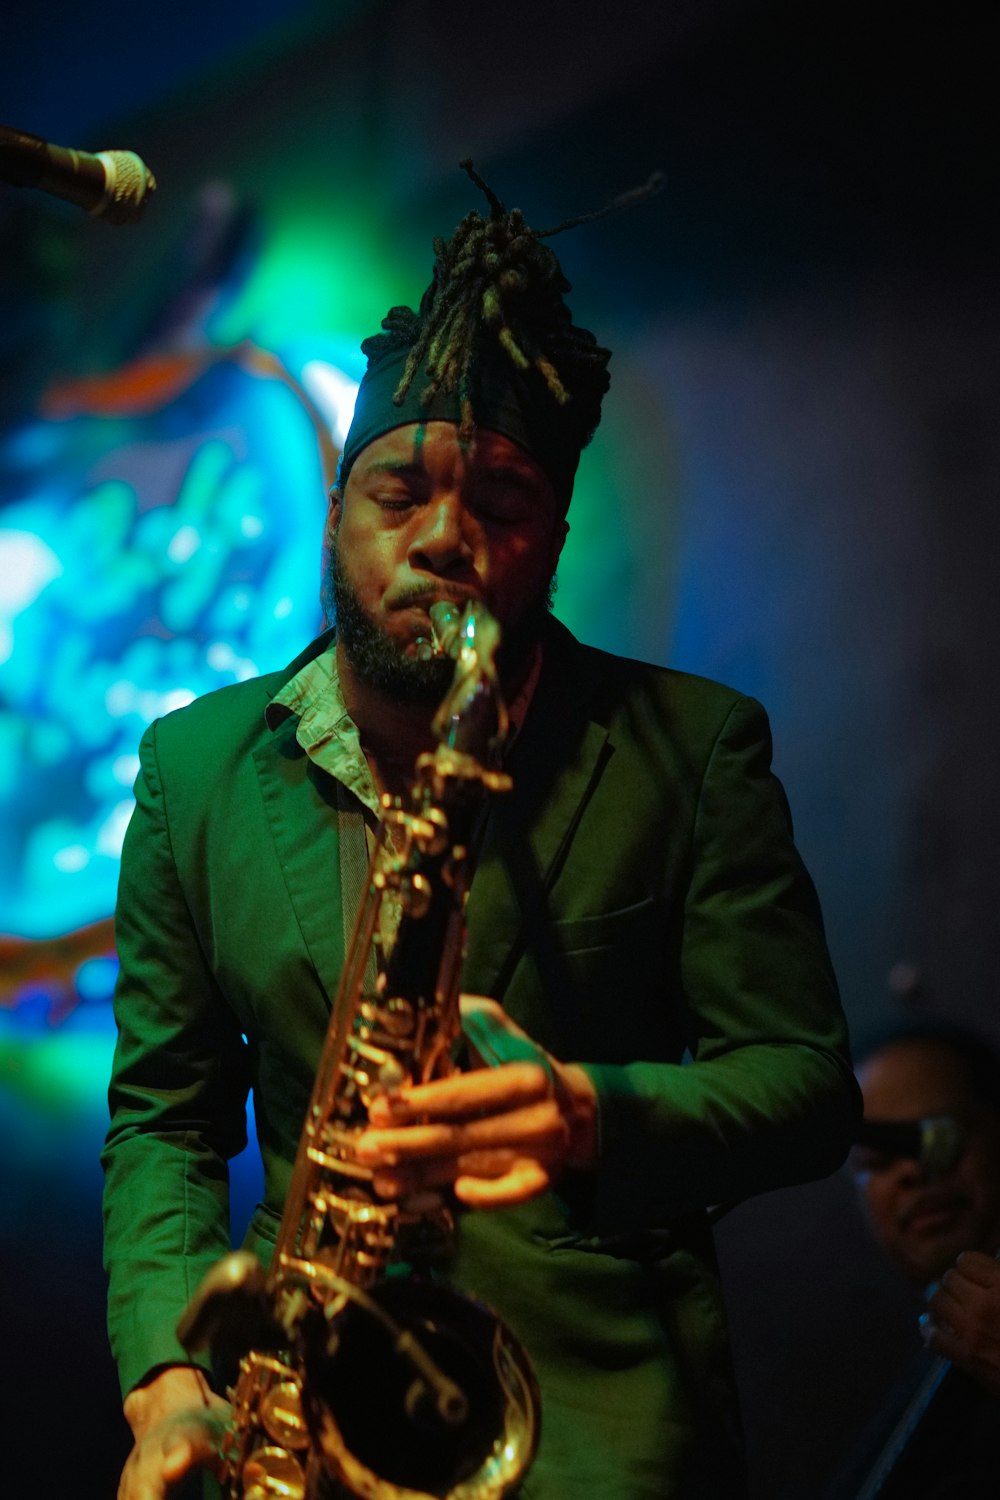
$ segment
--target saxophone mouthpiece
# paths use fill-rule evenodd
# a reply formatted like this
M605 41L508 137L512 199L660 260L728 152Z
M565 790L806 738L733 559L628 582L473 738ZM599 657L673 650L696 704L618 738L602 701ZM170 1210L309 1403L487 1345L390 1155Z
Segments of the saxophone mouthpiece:
M448 600L440 600L431 605L428 612L431 625L431 635L417 637L414 646L414 653L418 660L428 660L438 657L456 657L460 648L460 634L467 606Z
M470 605L458 603L452 600L440 600L430 607L429 614L435 637L439 644L439 649L446 654L453 654L457 641L457 637Z

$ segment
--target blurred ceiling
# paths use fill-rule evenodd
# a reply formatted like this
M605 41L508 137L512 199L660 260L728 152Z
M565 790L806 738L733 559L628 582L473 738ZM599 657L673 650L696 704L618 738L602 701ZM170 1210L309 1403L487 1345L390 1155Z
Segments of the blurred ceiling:
M34 6L22 0L8 9L0 34L0 90L4 122L61 144L94 149L120 144L99 139L105 126L159 101L239 55L250 56L308 28L345 22L359 8L354 0L239 0L172 0L171 6L144 7L133 0L106 0L97 8L57 0ZM376 10L380 0L367 0L367 10Z
M443 144L450 163L460 148L501 154L554 133L592 167L613 158L612 181L620 187L622 159L671 168L672 178L699 177L738 196L789 197L836 184L832 216L892 212L917 215L935 196L947 216L978 220L994 195L988 123L996 110L988 11L966 1L848 0L818 8L787 0L616 0L506 0L502 7L469 4L469 0L195 0L154 8L113 0L91 9L63 0L32 6L22 0L5 14L0 33L0 113L6 123L62 144L92 149L135 144L115 137L132 119L170 118L174 133L186 116L210 117L213 99L222 106L216 127L234 123L224 108L242 83L241 105L260 106L261 128L275 129L273 105L302 90L330 88L338 60L356 43L383 80L383 94L364 100L365 109L411 115L410 186L418 158ZM597 140L576 128L602 102L606 106Z

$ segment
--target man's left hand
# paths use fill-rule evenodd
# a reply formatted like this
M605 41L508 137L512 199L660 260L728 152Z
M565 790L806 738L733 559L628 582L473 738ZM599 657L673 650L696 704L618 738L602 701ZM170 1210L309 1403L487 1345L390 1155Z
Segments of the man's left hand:
M960 1255L954 1267L947 1271L929 1302L922 1333L927 1346L949 1359L986 1387L992 1394L1000 1396L1000 1262L985 1254L970 1251Z
M401 1198L450 1184L461 1203L478 1208L505 1208L524 1202L553 1186L565 1167L593 1168L597 1155L597 1095L588 1074L578 1065L560 1063L533 1042L506 1014L496 1001L480 996L462 996L463 1021L476 1064L472 1069L375 1099L370 1107L370 1125L355 1145L357 1160L373 1169L375 1191L385 1198Z

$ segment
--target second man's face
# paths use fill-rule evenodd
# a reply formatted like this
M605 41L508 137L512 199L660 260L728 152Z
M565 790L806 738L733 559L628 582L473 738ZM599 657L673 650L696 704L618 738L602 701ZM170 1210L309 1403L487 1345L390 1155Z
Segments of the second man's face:
M540 616L567 531L551 485L543 470L518 444L496 432L479 429L470 445L461 444L455 424L436 421L393 429L367 446L354 463L342 498L331 503L330 536L338 553L338 563L364 615L405 654L412 654L417 637L428 634L428 608L437 600L481 599L498 620L508 639Z
M929 1177L916 1159L856 1148L854 1154L855 1175L871 1227L888 1256L909 1278L923 1285L939 1278L963 1250L996 1251L1000 1234L1000 1120L975 1099L961 1061L949 1048L924 1041L900 1041L874 1054L858 1072L865 1100L865 1118L872 1121L915 1122L932 1116L949 1115L959 1121L966 1131L966 1147L950 1171L940 1177Z

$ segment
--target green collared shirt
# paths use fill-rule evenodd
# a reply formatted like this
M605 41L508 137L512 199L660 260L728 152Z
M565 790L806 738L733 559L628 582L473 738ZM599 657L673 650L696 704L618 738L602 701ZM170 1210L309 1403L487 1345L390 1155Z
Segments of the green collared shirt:
M290 716L298 715L297 741L312 761L346 787L378 822L381 815L380 797L373 774L362 749L359 731L347 709L340 680L335 644L329 649L305 665L275 696L265 711L267 725L273 731Z
M370 861L376 847L382 811L378 786L361 745L359 729L347 710L340 678L335 644L303 667L273 698L264 713L268 727L274 730L290 716L297 715L296 740L312 761L335 779L338 789L336 801L339 839L343 929L345 946L350 942L357 913L365 897ZM382 963L394 940L400 917L399 895L391 889L381 896L377 929L377 952L370 955L367 982L373 985L376 966Z
M375 779L362 748L359 730L347 709L340 680L335 643L328 650L305 665L275 696L264 713L268 727L274 730L290 716L299 715L296 740L312 761L346 787L373 816L376 824L381 818L380 796ZM542 655L539 645L523 688L509 708L510 728L504 749L507 754L523 724L540 675Z

